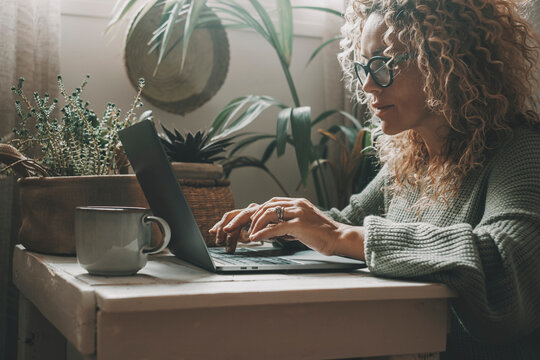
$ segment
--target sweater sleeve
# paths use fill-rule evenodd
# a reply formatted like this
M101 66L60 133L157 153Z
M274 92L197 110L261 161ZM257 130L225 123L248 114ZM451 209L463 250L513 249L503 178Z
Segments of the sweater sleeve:
M362 192L351 196L349 203L344 209L340 210L333 208L324 213L337 221L346 224L359 226L363 224L364 218L368 215L381 215L384 211L384 192L383 190L386 179L387 169L385 165Z
M365 243L366 261L371 272L379 276L413 278L445 283L459 293L453 304L462 323L473 336L488 341L505 341L527 335L540 325L540 140L536 134L503 149L493 161L487 184L485 205L480 223L474 227L466 223L445 227L439 227L424 223L396 223L380 217L370 216L365 219L366 236Z

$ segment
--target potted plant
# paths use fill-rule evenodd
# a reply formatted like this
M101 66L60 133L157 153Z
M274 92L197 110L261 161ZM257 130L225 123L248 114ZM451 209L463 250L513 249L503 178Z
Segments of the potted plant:
M345 119L346 125L336 125L322 131L328 134L342 134L349 147L357 144L356 137L359 133L363 136L354 150L368 156L360 156L354 159L361 164L354 166L355 174L348 176L356 180L348 182L352 187L359 183L365 184L374 172L361 170L371 166L372 162L369 155L372 141L370 127L366 127L364 120L358 121L357 116L338 109L325 111L315 117L311 112L311 107L301 103L290 69L293 50L293 10L301 8L324 12L338 16L343 16L340 12L325 7L292 6L289 0L276 0L277 21L273 21L269 11L265 9L258 0L251 0L246 4L230 0L173 0L165 2L157 0L118 0L116 10L108 26L113 26L133 9L142 4L134 21L155 6L162 6L163 15L160 23L155 30L148 50L158 52L157 67L173 46L182 46L182 60L186 57L191 35L196 27L211 26L211 18L206 9L210 10L221 18L224 28L246 28L256 31L274 49L280 63L293 103L288 104L269 96L251 94L234 99L224 107L211 124L210 137L219 139L241 131L248 125L257 120L262 113L271 108L281 109L276 120L276 132L272 134L254 134L243 139L230 153L236 153L247 146L259 141L270 141L263 154L260 158L244 156L230 159L224 166L226 175L235 167L254 166L269 172L265 165L266 161L274 154L279 157L284 155L287 146L292 146L295 151L301 182L306 187L308 176L312 176L319 206L327 208L333 205L331 199L331 186L326 179L335 178L328 156L328 136L323 136L318 143L312 140L312 135L316 134L321 122L331 116L338 115ZM173 43L170 36L173 23L182 20L184 24L184 35L182 41ZM336 36L321 44L311 55L309 62L327 45L340 39L340 36ZM272 174L287 196L288 193ZM340 181L333 186L339 186Z
M188 132L183 134L176 129L170 130L162 126L161 140L174 172L178 179L195 218L208 246L215 246L215 241L208 231L216 222L220 220L224 213L234 209L234 201L230 186L230 181L224 178L223 167L218 163L226 158L225 154L227 147L232 144L234 138L217 139L211 139L207 131Z
M134 175L125 174L127 167L126 158L119 146L118 131L134 121L136 109L141 106L140 93L144 84L142 79L132 107L124 118L120 118L121 112L114 104L109 103L102 117L98 117L81 96L88 79L69 96L60 76L57 83L66 104L60 109L61 119L54 118L54 110L58 102L46 94L41 96L35 92L31 101L23 92L23 79L12 89L17 99L15 104L20 122L14 130L14 139L0 147L0 161L8 165L2 171L10 169L16 172L19 176L22 223L19 233L19 240L27 249L52 254L75 255L74 228L74 211L76 206L101 205L148 206L144 196ZM29 121L35 121L35 129L30 129Z
M218 179L223 177L223 167L216 162L226 159L225 152L228 146L232 145L232 139L210 139L209 132L203 131L197 131L196 133L188 132L183 135L176 129L171 131L162 125L163 133L160 134L165 151L178 178L189 178Z

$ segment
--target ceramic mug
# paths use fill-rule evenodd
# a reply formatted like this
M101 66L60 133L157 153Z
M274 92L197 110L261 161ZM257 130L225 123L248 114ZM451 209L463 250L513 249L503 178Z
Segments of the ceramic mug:
M121 276L134 274L146 265L148 254L158 253L167 247L170 239L170 229L166 221L159 217L151 216L151 211L145 208L133 207L99 206L76 207L75 216L75 237L77 258L80 265L93 275ZM160 228L163 235L162 244L157 248L151 248L151 222L155 222Z

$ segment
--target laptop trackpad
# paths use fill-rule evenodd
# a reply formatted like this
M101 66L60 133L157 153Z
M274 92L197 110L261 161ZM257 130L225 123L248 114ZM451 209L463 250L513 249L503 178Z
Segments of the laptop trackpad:
M304 262L304 263L317 262L339 263L344 264L363 264L363 262L359 260L344 257L340 256L326 256L315 251L311 250L301 250L293 253L293 254L282 256L280 257L287 259Z

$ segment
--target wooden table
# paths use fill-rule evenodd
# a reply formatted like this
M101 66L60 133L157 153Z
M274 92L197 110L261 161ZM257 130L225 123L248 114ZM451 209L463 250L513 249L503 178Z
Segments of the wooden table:
M104 277L90 276L78 264L75 257L50 256L29 252L19 245L14 250L13 280L21 293L19 359L37 358L41 359L65 357L65 350L52 345L56 339L50 334L58 330L60 338L68 340L67 358L105 359L327 359L422 353L437 353L445 349L448 317L448 298L455 295L445 285L375 278L365 269L347 273L315 273L219 275L202 270L167 254L153 256L143 270L131 277ZM45 319L37 322L31 319L37 314Z

